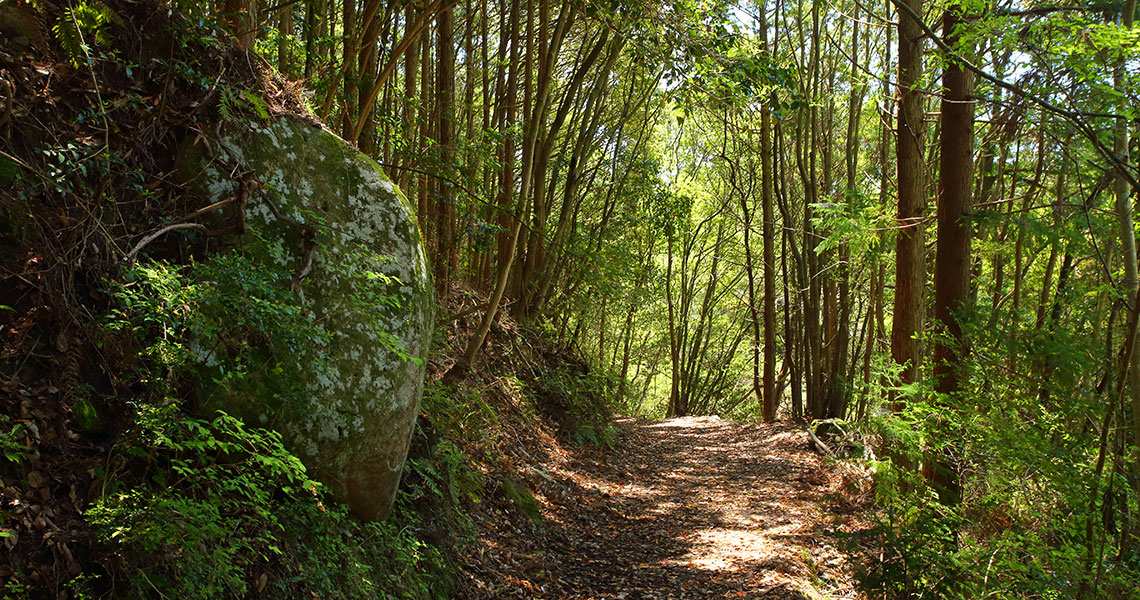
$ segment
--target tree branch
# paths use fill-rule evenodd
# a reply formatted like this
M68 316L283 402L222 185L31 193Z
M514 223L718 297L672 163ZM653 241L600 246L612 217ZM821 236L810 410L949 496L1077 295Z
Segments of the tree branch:
M135 257L141 250L163 234L171 231L183 229L193 229L204 233L208 231L206 227L200 224L194 223L179 223L166 226L146 236L129 252L124 256L124 261L129 264L133 262Z
M1107 160L1118 173L1127 180L1134 190L1140 193L1140 183L1129 169L1129 165L1118 157L1100 141L1095 131L1081 118L1079 113L1062 108L1040 97L990 74L972 63L948 45L936 32L931 29L913 9L899 0L889 0L897 9L905 13L917 23L927 36L931 38L937 47L953 60L958 62L966 69L987 81L1035 104L1046 111L1060 116L1071 123L1091 142L1098 153Z

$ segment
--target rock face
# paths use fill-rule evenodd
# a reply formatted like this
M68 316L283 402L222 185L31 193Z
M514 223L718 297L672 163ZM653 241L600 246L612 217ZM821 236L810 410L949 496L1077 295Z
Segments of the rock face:
M180 172L191 175L192 186L208 195L211 203L235 196L240 185L231 174L235 165L260 182L260 189L248 192L244 210L246 231L239 244L246 256L294 275L294 282L284 278L281 285L299 295L310 322L318 324L324 347L303 350L288 358L301 393L280 394L272 369L250 375L242 389L203 387L204 405L242 416L249 423L281 431L286 446L303 460L313 477L322 481L359 516L373 520L385 518L391 509L415 421L433 328L434 304L430 274L414 214L405 196L386 177L377 164L329 132L307 122L277 116L266 124L228 125L210 163L201 143L184 150L180 158ZM311 254L311 267L299 282L296 276L305 270L306 254Z

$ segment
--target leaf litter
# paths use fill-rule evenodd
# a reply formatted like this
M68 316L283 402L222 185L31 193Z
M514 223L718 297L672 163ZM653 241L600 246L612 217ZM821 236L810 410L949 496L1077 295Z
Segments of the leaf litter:
M807 432L790 424L744 425L714 417L687 417L656 421L621 418L616 421L619 431L613 448L545 451L543 464L531 465L527 482L540 507L544 520L536 525L509 508L495 508L477 520L478 538L461 560L460 598L485 598L666 600L721 598L806 600L855 598L848 561L839 548L839 532L858 528L850 513L832 502L840 493L844 480L828 460L813 452Z

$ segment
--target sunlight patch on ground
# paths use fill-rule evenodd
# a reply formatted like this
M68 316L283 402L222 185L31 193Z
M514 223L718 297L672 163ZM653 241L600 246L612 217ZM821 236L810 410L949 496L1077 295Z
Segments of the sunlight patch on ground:
M777 548L764 532L751 529L735 529L715 528L697 531L692 540L693 546L690 552L678 559L667 560L662 564L676 564L714 571L734 571L753 566L757 562L771 558Z
M656 488L643 485L639 485L634 483L623 484L625 485L610 486L613 492L627 497L655 497L664 495L663 491Z
M659 422L649 427L652 428L679 428L686 429L708 427L718 427L727 425L732 423L723 420L715 416L700 416L698 417L678 417Z
M786 426L742 425L712 417L690 417L652 422L618 420L624 431L610 455L587 455L588 460L561 460L532 469L532 491L543 508L546 530L556 532L557 543L536 554L531 538L511 549L514 570L503 570L502 578L529 579L536 587L525 587L514 581L505 584L520 593L509 597L532 599L647 599L852 600L856 597L838 562L839 556L815 503L829 482L818 456L812 453L803 430Z

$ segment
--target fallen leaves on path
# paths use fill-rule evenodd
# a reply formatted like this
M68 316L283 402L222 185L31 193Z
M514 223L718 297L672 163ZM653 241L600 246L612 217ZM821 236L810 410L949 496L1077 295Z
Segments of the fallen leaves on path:
M523 524L524 518L483 520L473 554L464 563L463 597L480 598L671 600L709 598L813 600L854 598L836 536L840 515L827 514L820 501L841 483L811 448L806 432L789 425L743 425L713 417L688 417L655 422L619 419L620 434L613 450L578 453L552 453L550 463L532 466L529 482L546 520L540 525Z

